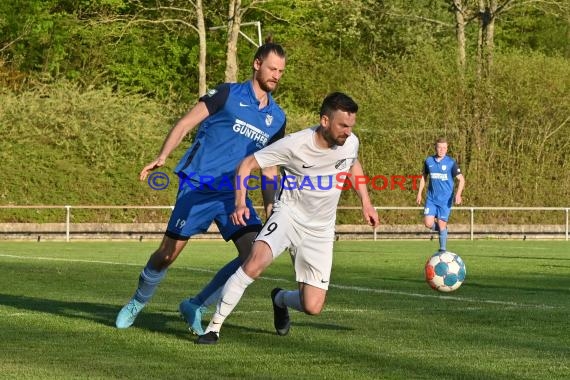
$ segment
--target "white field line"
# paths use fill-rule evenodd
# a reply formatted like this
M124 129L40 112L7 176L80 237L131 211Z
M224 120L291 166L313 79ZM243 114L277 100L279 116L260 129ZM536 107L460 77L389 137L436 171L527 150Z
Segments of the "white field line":
M433 298L445 300L475 303L481 303L499 305L523 308L553 309L557 307L543 304L526 304L514 302L485 299L479 299L438 294L439 293L430 294L426 294L391 290L334 284L330 284L329 287L338 289L358 292L362 292L378 294L386 294L399 295L408 297L425 298ZM36 256L32 257L4 254L0 254L0 257L28 260L42 260L51 261L74 262L123 266L135 266L143 268L141 264L92 260L72 259L46 257L40 257ZM183 267L177 269L185 269L198 272L215 273L215 271L209 269L190 267ZM259 278L266 280L292 283L293 281L281 278L267 277L263 276Z
M454 301L477 303L481 303L501 305L514 307L525 308L552 309L556 307L543 304L527 304L505 301L501 301L485 299L479 299L438 294L439 293L431 294L426 294L380 289L367 288L361 287L338 285L331 284L330 287L346 290L350 290L360 292L366 292L380 294L390 294L421 298L433 298Z
M529 251L533 250L546 251L551 249L548 247L530 247L522 245L520 246L509 246L501 247L502 250L524 250ZM490 245L478 245L479 248L487 248L496 249L496 246Z

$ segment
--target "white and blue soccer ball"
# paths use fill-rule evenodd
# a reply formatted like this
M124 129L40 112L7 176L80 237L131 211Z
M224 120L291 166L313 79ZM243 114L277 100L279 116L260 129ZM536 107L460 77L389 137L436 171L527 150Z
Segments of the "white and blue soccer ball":
M465 280L466 274L466 267L460 256L452 252L447 251L433 254L427 261L425 265L425 278L430 287L441 292L451 292L459 288Z

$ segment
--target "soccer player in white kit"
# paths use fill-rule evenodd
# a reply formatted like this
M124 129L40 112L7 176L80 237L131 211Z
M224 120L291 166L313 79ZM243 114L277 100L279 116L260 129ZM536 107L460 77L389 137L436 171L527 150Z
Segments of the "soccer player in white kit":
M354 188L361 199L363 216L368 224L375 227L379 224L378 215L370 201L366 185L358 178L364 178L363 168L358 160L359 139L351 132L355 125L358 105L345 93L335 92L325 98L321 107L319 125L291 134L244 159L237 168L238 181L249 176L254 169L280 165L282 177L281 187L271 215L256 238L250 254L241 267L229 278L224 287L215 313L204 334L197 339L198 344L217 344L221 325L238 303L246 289L284 250L289 249L294 264L298 289L288 291L276 287L271 293L274 311L274 325L278 335L286 335L290 330L289 307L315 316L320 313L324 305L331 274L336 211L342 190ZM246 203L247 186L237 184L236 189L236 209L231 215L232 222L243 225L250 216Z

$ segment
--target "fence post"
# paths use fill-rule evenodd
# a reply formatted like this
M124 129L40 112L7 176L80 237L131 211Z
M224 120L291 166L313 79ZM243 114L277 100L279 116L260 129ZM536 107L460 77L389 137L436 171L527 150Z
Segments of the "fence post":
M470 240L473 241L474 239L474 207L470 208Z
M570 240L569 239L569 208L567 208L565 209L566 217L565 235L566 241Z
M373 240L376 241L377 239L377 228L379 227L374 227L373 230ZM375 209L378 213L378 208L375 207Z
M568 212L570 209L570 208L567 208L566 211L566 241L568 241Z
M66 242L69 242L70 240L70 212L71 206L67 205L65 205L66 213Z

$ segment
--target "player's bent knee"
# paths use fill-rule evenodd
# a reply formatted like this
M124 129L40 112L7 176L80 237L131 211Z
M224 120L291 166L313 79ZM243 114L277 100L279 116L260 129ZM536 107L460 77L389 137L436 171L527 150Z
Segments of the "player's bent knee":
M173 255L169 255L157 254L156 253L152 256L151 260L152 266L157 270L162 270L168 268L174 261Z
M257 241L254 245L251 253L244 262L243 267L244 272L250 277L255 279L260 276L267 267L272 263L273 259L272 252L270 246L266 243L262 241Z
M252 279L257 279L269 265L271 262L270 260L268 261L263 258L260 258L256 260L246 260L242 267L244 272Z
M249 277L254 280L256 280L260 277L263 272L263 268L248 266L250 267L244 267L243 270L245 274Z
M158 270L162 270L168 268L176 259L182 248L172 245L161 245L158 250L155 251L151 257L151 262L154 268Z
M431 217L428 217L424 218L424 223L425 227L429 229L433 228L434 224L436 223L435 218Z
M315 299L311 301L303 300L303 310L305 314L315 316L320 314L324 306L324 298L323 300L319 299Z
M322 305L312 305L310 306L304 306L304 310L305 314L313 316L316 316L320 314L322 310Z
M308 315L319 315L324 307L326 298L327 290L319 288L306 284L300 284L301 288L301 304L303 308L304 313Z

